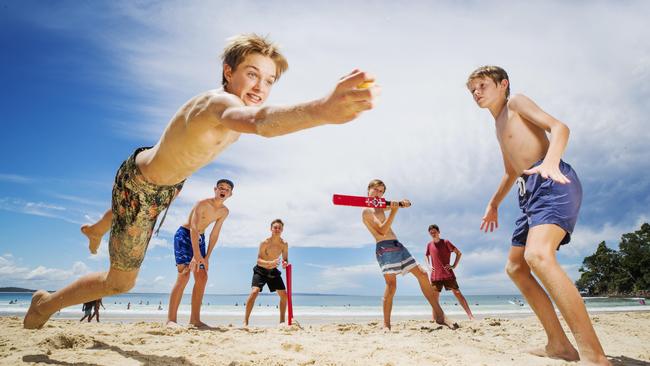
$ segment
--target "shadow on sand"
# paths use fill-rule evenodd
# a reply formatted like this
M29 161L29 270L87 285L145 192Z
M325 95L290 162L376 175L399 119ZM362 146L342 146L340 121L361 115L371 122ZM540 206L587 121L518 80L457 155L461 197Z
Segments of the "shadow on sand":
M178 357L151 355L141 353L137 351L126 351L116 346L112 346L100 341L95 340L93 346L87 349L92 350L109 350L118 353L124 357L133 359L140 362L143 365L159 365L163 366L168 365L177 365L198 366L184 357ZM96 364L81 362L72 363L68 362L51 359L50 356L43 354L37 355L26 355L22 357L23 362L36 363L40 363L56 365L75 366L101 366Z
M650 366L650 362L635 359L624 356L618 356L616 357L609 357L609 359L613 365L618 366Z

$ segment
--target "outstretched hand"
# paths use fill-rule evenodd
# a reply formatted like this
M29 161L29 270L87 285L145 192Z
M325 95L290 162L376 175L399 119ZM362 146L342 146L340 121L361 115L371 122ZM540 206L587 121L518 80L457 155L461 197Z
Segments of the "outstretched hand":
M364 111L374 108L374 100L380 93L380 87L374 84L374 77L365 72L355 69L349 74L341 78L333 92L323 100L320 111L323 119L329 123L336 124L340 124L348 122L358 117Z
M563 184L572 183L566 176L562 174L558 166L556 165L546 164L546 162L541 162L543 163L530 169L528 169L523 171L524 174L529 175L539 174L545 179L549 178L558 183Z
M487 207L481 223L480 230L482 230L487 233L488 231L493 232L498 226L498 209L489 204Z

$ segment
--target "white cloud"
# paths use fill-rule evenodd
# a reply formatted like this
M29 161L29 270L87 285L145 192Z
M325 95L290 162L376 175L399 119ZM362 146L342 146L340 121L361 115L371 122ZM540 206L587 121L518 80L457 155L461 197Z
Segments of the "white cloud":
M368 264L335 267L333 266L322 266L317 264L307 263L305 265L319 269L321 269L320 278L320 282L314 285L311 292L329 292L340 293L352 289L362 288L365 281L368 277L376 277L381 276L380 270L376 263Z
M32 182L33 180L32 178L20 175L14 174L0 174L0 181L22 184Z
M70 269L50 268L43 266L39 266L32 268L16 264L12 255L4 255L0 257L0 282L7 286L13 286L33 289L40 288L45 288L49 289L61 287L61 285L90 272L88 266L84 263L78 261L74 263Z
M6 197L4 198L0 198L0 210L4 210L12 212L16 212L25 214L59 219L70 223L79 224L78 215L70 213L65 207L51 203L27 201L15 198Z

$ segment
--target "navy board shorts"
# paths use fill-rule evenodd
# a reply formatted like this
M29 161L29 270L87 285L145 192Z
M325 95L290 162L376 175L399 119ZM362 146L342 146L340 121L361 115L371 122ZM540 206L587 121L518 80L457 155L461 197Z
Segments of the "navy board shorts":
M175 234L174 239L174 249L176 265L186 265L190 263L194 255L191 241L190 230L182 226L181 225ZM199 247L201 256L205 257L206 253L205 242L205 238L203 233L199 237ZM200 266L203 268L203 265Z
M516 180L519 191L519 204L522 214L516 221L512 241L512 246L525 246L529 228L544 224L554 224L562 228L567 233L559 245L568 244L576 223L582 199L582 186L575 171L567 162L560 161L560 170L572 183L564 184L558 183L549 178L545 179L538 174L530 175L523 175ZM540 165L542 161L541 159L530 168Z
M383 274L400 274L404 275L418 265L406 247L397 240L383 240L376 244L376 258Z

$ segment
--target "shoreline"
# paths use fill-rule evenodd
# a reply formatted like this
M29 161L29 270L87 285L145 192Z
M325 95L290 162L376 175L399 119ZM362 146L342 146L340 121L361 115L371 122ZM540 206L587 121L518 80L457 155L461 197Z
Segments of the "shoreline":
M302 315L294 310L294 319L303 326L336 324L340 323L353 324L362 324L374 322L381 322L383 318L380 313L371 315L316 315L310 314ZM167 311L162 311L158 313L139 313L135 312L130 314L125 312L115 313L100 310L100 323L154 323L165 324L167 319ZM244 313L240 315L227 315L204 313L200 314L202 321L212 326L239 326L243 323ZM279 312L257 314L253 311L250 320L251 326L270 328L278 326ZM536 318L532 312L478 313L474 311L474 315L477 320L492 319L517 319ZM650 314L650 309L620 308L622 309L597 309L588 311L590 316L605 314L628 313L640 313ZM418 314L405 315L394 312L390 319L394 322L415 321L431 321L430 315ZM67 311L56 314L50 318L50 321L64 321L79 320L84 314L80 311L75 310L74 312ZM12 312L0 313L0 319L7 318L24 318L25 312ZM189 318L189 312L178 312L178 325L187 325ZM451 320L458 322L469 321L465 313L459 314L447 314ZM556 310L558 317L562 315Z

